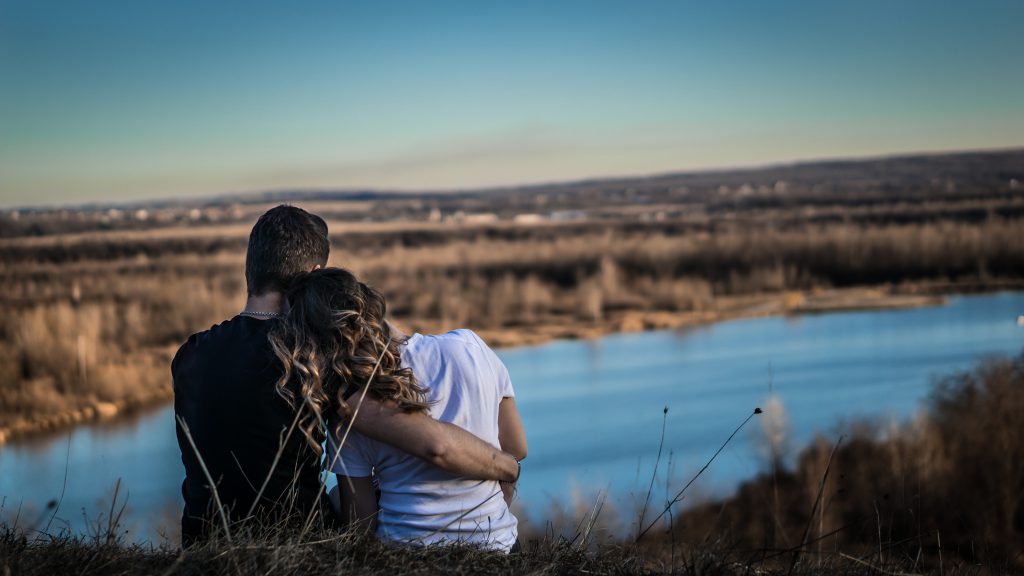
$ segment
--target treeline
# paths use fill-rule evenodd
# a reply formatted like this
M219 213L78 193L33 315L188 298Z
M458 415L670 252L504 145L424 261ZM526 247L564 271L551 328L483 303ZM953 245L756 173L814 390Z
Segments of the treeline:
M710 308L717 297L881 284L907 284L924 281L975 282L1021 278L1024 261L1024 231L1018 221L991 220L981 225L950 223L932 225L867 228L851 226L808 227L790 230L722 226L717 231L674 235L653 232L588 234L553 241L482 241L451 244L442 256L433 250L394 248L372 257L355 250L338 256L343 265L346 259L386 293L397 316L420 320L442 320L444 324L472 323L483 329L566 316L594 320L628 310L686 311Z
M754 221L717 221L704 226L681 221L662 223L591 223L565 226L423 229L337 234L332 237L332 263L383 276L428 275L464 280L469 276L482 276L487 282L510 275L519 281L531 276L555 289L576 286L581 278L593 277L610 259L628 288L632 278L700 278L710 283L717 294L774 289L801 289L816 286L842 286L926 280L984 279L988 277L1019 278L1024 256L1024 227L1019 219L992 217L979 221L951 221L871 226L843 223L766 224ZM55 281L69 287L63 265L115 261L117 274L159 274L168 268L205 267L220 253L220 263L243 255L245 243L241 238L182 238L166 240L89 242L5 249L0 259L0 279L7 287ZM737 277L765 272L783 279L766 286L756 283L744 287Z

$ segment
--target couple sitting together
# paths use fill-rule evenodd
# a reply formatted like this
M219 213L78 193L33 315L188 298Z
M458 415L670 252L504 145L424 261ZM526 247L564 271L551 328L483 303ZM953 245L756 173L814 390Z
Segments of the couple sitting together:
M228 531L246 521L265 527L283 525L288 518L302 518L301 527L313 524L356 526L385 539L417 546L458 541L501 551L511 551L517 542L517 520L508 509L527 446L507 368L474 332L460 329L443 335L403 334L387 321L384 295L341 268L326 268L330 244L324 220L296 207L279 206L262 215L250 234L245 266L248 300L242 313L188 339L172 361L178 441L184 464L182 538L185 547L207 538L216 525ZM338 489L325 495L323 468L337 475Z

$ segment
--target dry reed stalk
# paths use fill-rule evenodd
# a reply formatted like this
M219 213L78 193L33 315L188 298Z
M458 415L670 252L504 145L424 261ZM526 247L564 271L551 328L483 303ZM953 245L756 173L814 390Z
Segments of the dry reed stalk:
M279 440L279 447L272 462L270 469L267 474L249 509L246 514L246 517L251 517L261 498L276 468L283 453L284 449L296 426L301 412L297 411L295 416L283 439Z
M71 441L71 435L69 434L68 436L66 452L64 476L60 495L54 508L54 510L43 532L48 534L52 523L59 511L65 495L69 469Z
M820 482L818 491L801 540L801 544L795 549L789 570L789 574L793 573L799 558L800 552L807 543L807 538L823 493L833 458L843 439L843 435L839 437L830 454L823 474Z
M656 475L663 449L667 422L668 407L666 405L663 410L663 420L658 451L649 486L640 515L638 519L637 527L638 533L637 540L640 537L639 532L643 526L643 522L650 500Z
M693 483L710 465L733 438L754 416L762 413L761 408L755 408L753 412L739 425L704 465L687 483L667 504L664 510L644 529L639 534L634 542L639 542L642 537L677 503L681 500L685 492Z
M589 539L598 517L603 509L604 505L606 492L599 492L594 507L591 512L590 517L586 527L583 532L579 542L579 546L581 550L585 547L587 542Z
M196 456L202 470L209 484L211 492L215 502L219 516L222 522L222 527L229 544L233 543L229 525L228 517L219 496L216 485L202 457L186 423L179 415L175 415L176 420L187 438L190 445Z

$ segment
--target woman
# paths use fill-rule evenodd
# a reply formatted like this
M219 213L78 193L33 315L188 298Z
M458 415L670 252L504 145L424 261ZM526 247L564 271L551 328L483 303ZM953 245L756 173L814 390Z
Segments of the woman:
M517 521L508 508L513 488L493 481L465 480L391 447L360 435L335 416L339 407L349 407L357 418L359 401L364 394L411 411L422 410L439 419L459 426L521 459L526 456L526 442L507 369L476 333L465 329L434 336L418 334L405 338L385 320L386 304L382 295L343 269L331 268L311 272L296 279L287 295L288 315L271 336L272 345L285 370L278 390L287 398L303 405L300 427L313 445L325 426L330 429L326 465L338 475L342 520L375 532L379 537L414 545L456 542L470 543L508 552L517 540ZM287 383L297 380L300 398L296 398ZM380 496L376 498L374 480L379 484Z

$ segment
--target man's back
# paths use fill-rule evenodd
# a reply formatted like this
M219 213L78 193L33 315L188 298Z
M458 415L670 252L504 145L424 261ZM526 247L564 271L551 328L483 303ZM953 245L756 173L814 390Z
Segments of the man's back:
M176 415L184 421L203 461L215 483L219 498L233 520L244 519L265 482L255 514L276 516L293 511L306 512L316 503L320 477L320 459L297 427L289 433L297 412L277 393L276 384L282 373L281 366L271 349L266 335L277 321L237 316L204 332L193 335L179 350L172 364ZM205 474L185 432L179 424L177 432L186 474L182 489L185 505L182 521L182 538L186 546L202 536L211 521L217 520L215 507Z

